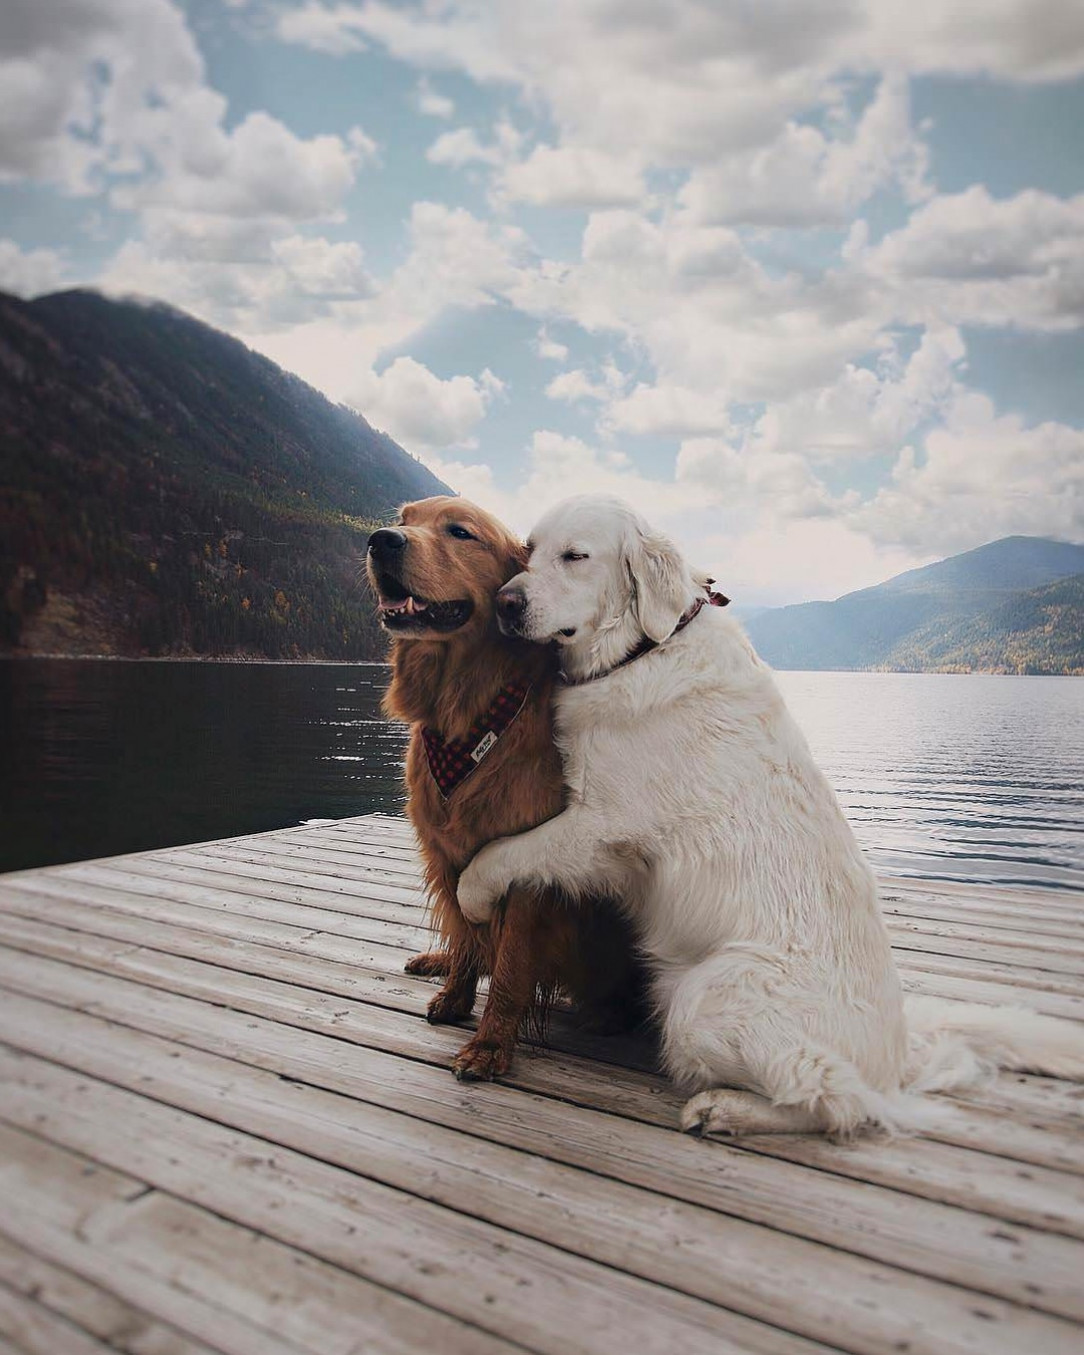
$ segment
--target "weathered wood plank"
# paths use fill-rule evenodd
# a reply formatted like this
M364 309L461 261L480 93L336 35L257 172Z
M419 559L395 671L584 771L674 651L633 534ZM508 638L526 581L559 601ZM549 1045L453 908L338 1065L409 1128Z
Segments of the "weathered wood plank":
M14 1343L12 1347L30 1355L107 1355L110 1347L63 1317L51 1312L24 1294L18 1293L0 1281L0 1336Z
M873 1169L880 1173L868 1179L1021 1223L1076 1235L1084 1228L1084 1181L1038 1164L1023 1167L928 1139L875 1143L869 1155L864 1144L842 1147L801 1139L769 1137L745 1140L744 1149L814 1163L823 1169L862 1179ZM441 1031L366 1004L297 993L282 985L226 972L204 990L205 999L239 1005L270 1018L297 1024L303 1009L306 1028L333 1033L339 1039L434 1059L433 1045L455 1048L460 1040L454 1031ZM219 1048L227 1030L244 1031L255 1027L220 1010L202 1011L199 1004L173 993L140 989L105 975L68 973L56 999L186 1042L202 1039L206 1048ZM591 1107L610 1110L670 1127L676 1123L678 1099L668 1086L647 1075L600 1078L590 1062L567 1059L521 1060L511 1080L533 1079L532 1087L559 1094ZM968 1123L972 1137L983 1134L996 1151L1028 1151L1047 1159L1057 1143L1065 1154L1074 1154L1079 1141L1074 1133L1004 1122L1004 1117L958 1107L953 1113ZM11 964L0 951L0 980L16 991L47 997L61 987L54 963L23 957ZM951 1121L944 1132L954 1133Z
M0 884L0 1029L27 1051L3 1056L15 1102L0 1109L32 1132L15 1184L32 1198L9 1242L0 1230L0 1351L17 1321L23 1343L78 1339L146 1355L351 1352L358 1329L345 1321L326 1338L319 1314L351 1308L342 1285L366 1287L401 1312L365 1350L463 1349L611 1350L616 1341L646 1349L822 1351L1062 1349L1083 1314L1084 1088L1018 1074L939 1102L942 1126L923 1140L863 1141L846 1148L812 1139L762 1137L734 1145L698 1144L672 1131L680 1098L650 1071L651 1043L592 1041L556 1018L551 1035L559 1051L540 1058L524 1049L507 1084L458 1089L444 1069L463 1032L429 1027L421 1017L433 984L400 973L406 953L429 943L417 848L408 823L394 816L367 816L2 877ZM906 988L1084 1019L1084 893L889 880L881 883L887 921ZM143 1321L141 1344L127 1346L84 1319L115 1304ZM102 1199L87 1203L88 1236L56 1194L87 1170ZM19 1251L53 1272L51 1290L31 1291L3 1268ZM348 1218L376 1201L377 1238L350 1252ZM297 1316L283 1324L271 1290L278 1273ZM402 1324L404 1312L431 1324L423 1341ZM313 1270L318 1305L290 1269ZM802 1286L788 1307L794 1273L812 1276L816 1292ZM110 1263L130 1288L109 1285ZM442 1272L442 1245L457 1261ZM263 1262L278 1247L283 1269Z
M255 1326L227 1308L177 1283L170 1249L157 1244L138 1249L132 1258L115 1253L108 1233L129 1218L128 1207L147 1197L149 1186L124 1172L60 1151L37 1136L0 1121L0 1179L8 1209L3 1226L8 1236L41 1257L71 1270L228 1355L302 1355L301 1349L267 1329ZM259 1288L259 1275L254 1272L252 1289Z
M169 1061L170 1046L159 1038L102 1027L99 1020L62 1019L31 1003L23 1005L21 1044L99 1076L243 1128L256 1127L283 1143L306 1147L306 1126L315 1115L322 1135L334 1134L335 1123L347 1125L337 1143L321 1142L320 1158L350 1166L382 1113L371 1109L363 1133L350 1119L355 1107L318 1100L316 1087L416 1116L420 1122L474 1135L723 1212L1067 1316L1084 1317L1084 1297L1077 1281L1084 1247L1025 1227L1001 1228L963 1211L772 1162L724 1145L708 1153L701 1144L642 1125L600 1123L597 1114L484 1086L453 1097L437 1070L414 1064L395 1064L384 1054L353 1056L346 1067L336 1041L229 1020L217 1032L216 1054L186 1052L184 1061ZM391 1185L415 1179L419 1159L460 1159L454 1134L439 1149L399 1115L384 1134L395 1148ZM189 1028L186 1043L204 1051L216 1038L214 1025L204 1032ZM513 1190L536 1188L538 1171L532 1166ZM40 1044L41 1025L53 1027L55 1044ZM366 1171L372 1170L380 1152L366 1148ZM610 1206L604 1212L614 1227L620 1220L620 1209ZM246 1117L242 1084L256 1098ZM521 1169L507 1153L508 1171L518 1177ZM244 1059L259 1075L226 1062ZM649 1256L651 1229L643 1241ZM499 1175L493 1162L486 1174Z
M144 918L84 909L80 905L61 901L49 913L50 923L82 928L121 941L232 968L244 973L255 973L420 1016L433 990L429 983L402 974L399 950L369 946L364 965L348 964L253 945L251 941L228 939ZM63 932L50 932L46 923L29 918L8 921L9 943L22 944L37 952L88 963L93 949L84 935L65 938ZM587 1052L612 1064L616 1060L628 1063L628 1042L586 1037L555 1023L549 1039L553 1047L569 1052ZM1042 1115L1047 1118L1055 1096L1069 1112L1080 1108L1081 1089L1061 1083L1044 1087ZM129 970L141 972L145 981L167 988L188 981L171 977L168 965L126 960ZM624 1068L610 1066L602 1078L588 1067L579 1079L579 1096L586 1079L621 1096L626 1078ZM450 1058L461 1037L446 1031L443 1057ZM654 1055L650 1047L639 1047L639 1065L653 1067ZM671 1096L666 1102L666 1115L675 1116L677 1101ZM282 1004L287 1014L297 1006L289 993ZM570 1095L569 1086L560 1086L556 1094ZM117 963L110 950L106 962L109 967ZM1021 1096L1026 1093L1027 1079L1020 1079ZM1003 1146L1005 1134L998 1132L996 1142ZM637 1094L642 1095L642 1082L634 1083ZM655 1093L656 1113L663 1107Z
M31 1124L52 1142L109 1166L124 1160L159 1189L364 1278L539 1351L589 1355L627 1345L651 1355L669 1355L677 1349L705 1352L809 1352L809 1344L790 1334L469 1217L258 1137L238 1132L39 1060L10 1055L0 1058L5 1071L5 1094L0 1113L6 1121ZM1057 1347L1068 1326L1052 1318L1026 1315Z
M214 1348L162 1322L110 1292L67 1269L44 1259L0 1233L0 1281L11 1290L98 1340L104 1349L125 1351L130 1355L218 1355ZM69 1349L65 1343L49 1342L41 1355L61 1355ZM31 1351L36 1350L23 1336L23 1344Z

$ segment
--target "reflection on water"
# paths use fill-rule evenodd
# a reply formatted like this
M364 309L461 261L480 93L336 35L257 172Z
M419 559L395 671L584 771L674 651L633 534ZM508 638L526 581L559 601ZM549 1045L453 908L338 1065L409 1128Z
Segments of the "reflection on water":
M799 720L856 833L880 873L930 878L1084 887L1084 681L1073 678L790 672L777 675L791 710Z
M31 660L0 663L0 735L6 755L0 774L0 869L106 855L274 829L306 818L400 811L404 733L381 717L379 702L388 676L384 665L299 665Z
M379 665L272 665L44 660L0 663L0 870L98 856L277 828L309 818L400 810L403 731L383 720L378 705L388 671ZM778 679L865 848L882 874L1084 887L1084 679L783 672Z

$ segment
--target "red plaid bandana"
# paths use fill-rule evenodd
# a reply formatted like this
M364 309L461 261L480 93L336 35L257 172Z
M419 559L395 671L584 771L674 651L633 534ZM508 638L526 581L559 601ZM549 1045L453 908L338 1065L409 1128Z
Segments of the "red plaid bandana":
M518 682L503 687L487 710L472 725L466 737L459 740L446 740L435 730L423 726L422 733L429 769L443 798L447 799L452 792L471 775L522 710L531 689L530 682Z

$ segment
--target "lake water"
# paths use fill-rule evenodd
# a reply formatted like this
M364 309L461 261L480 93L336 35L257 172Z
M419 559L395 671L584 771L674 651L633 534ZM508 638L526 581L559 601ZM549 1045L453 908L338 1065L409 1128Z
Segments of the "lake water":
M0 871L274 829L311 818L400 811L403 731L382 719L378 704L388 671L381 665L297 665L33 660L0 662ZM1084 679L839 673L780 673L779 681L874 865L884 875L1084 888Z

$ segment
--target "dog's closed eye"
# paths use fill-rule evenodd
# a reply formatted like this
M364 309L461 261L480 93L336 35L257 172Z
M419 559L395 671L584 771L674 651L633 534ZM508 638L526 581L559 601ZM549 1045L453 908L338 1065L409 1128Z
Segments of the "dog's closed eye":
M590 558L587 553L582 553L571 550L566 550L560 557L562 561L570 563L586 560Z

